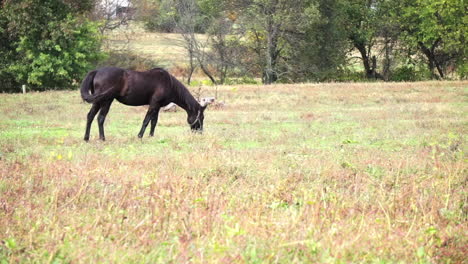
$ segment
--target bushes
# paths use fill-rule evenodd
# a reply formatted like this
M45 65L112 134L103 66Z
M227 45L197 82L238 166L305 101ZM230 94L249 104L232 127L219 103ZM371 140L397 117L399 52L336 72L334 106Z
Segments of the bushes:
M395 69L393 73L390 78L391 81L414 81L417 79L416 75L416 71L414 66L410 65L404 65Z
M0 91L10 91L20 84L27 84L32 90L59 89L68 89L78 82L81 78L103 56L100 51L101 39L96 23L91 22L78 14L73 8L62 1L56 0L26 0L18 2L9 1L5 3L0 13L0 22L3 29L0 33L10 45L0 47L0 55L8 55L2 58L2 67L0 71L0 76L8 78L0 83Z
M429 79L431 75L429 71L425 70L425 68L418 68L417 66L409 64L410 65L403 65L398 67L394 70L390 76L389 81L401 82L402 81L419 81L427 79Z

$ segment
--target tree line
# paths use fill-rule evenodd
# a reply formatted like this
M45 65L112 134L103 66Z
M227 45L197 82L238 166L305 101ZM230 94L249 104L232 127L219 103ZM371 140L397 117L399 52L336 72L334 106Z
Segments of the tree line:
M467 70L466 56L467 10L463 0L141 0L137 2L148 7L140 18L149 30L181 33L186 35L187 49L196 66L213 70L209 74L222 83L231 76L242 76L261 77L263 82L267 84L279 81L288 82L319 81L345 81L362 80L409 81L429 79L449 79L466 78ZM202 33L209 36L209 49L198 48L201 42L194 33Z
M227 83L234 80L244 82L259 79L266 84L278 82L343 81L379 80L388 81L412 81L432 79L466 79L468 68L466 60L467 10L463 0L137 0L129 1L134 12L130 16L111 16L101 12L103 3L119 0L0 0L0 91L17 90L20 84L26 84L35 89L64 89L76 86L84 74L107 58L101 44L106 30L112 30L131 19L141 21L149 31L180 33L184 40L184 47L187 52L188 82L198 68L215 83Z

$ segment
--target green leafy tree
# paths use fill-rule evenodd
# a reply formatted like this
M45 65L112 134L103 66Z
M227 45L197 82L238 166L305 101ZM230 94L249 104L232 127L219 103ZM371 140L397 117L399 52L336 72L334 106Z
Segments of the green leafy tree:
M377 32L379 39L379 43L381 54L383 58L381 62L382 66L382 76L383 80L387 81L391 79L394 75L394 71L398 64L402 64L399 58L402 53L399 49L399 44L402 31L399 27L399 21L392 16L395 4L393 0L381 0L379 6L379 10L377 11L378 23ZM405 57L408 54L404 54ZM403 65L404 68L407 65ZM410 76L413 78L415 76Z
M1 48L3 53L9 54L0 72L13 76L15 83L27 84L34 89L38 90L49 89L62 89L69 88L76 84L101 56L100 49L101 40L97 28L97 24L89 21L82 14L90 7L85 5L78 5L73 1L47 0L26 0L22 1L8 1L3 4L0 20L2 24L1 32L8 40L10 46ZM2 87L3 91L9 87Z
M192 0L188 1L168 0L135 0L134 3L138 11L138 19L142 21L147 29L151 31L170 33L180 30L179 25L181 23L185 23L180 21L186 19L186 14L181 14L178 8L181 4L186 5L192 5L196 6L197 13L194 18L192 27L196 33L205 33L210 16L210 12L214 12L219 4L215 2L211 2L207 0Z
M14 43L10 39L8 29L7 31L8 21L5 15L5 11L2 7L0 10L0 79L2 80L0 83L0 92L10 91L14 91L15 87L18 92L19 86L18 82L15 79L14 75L8 71L8 67L9 63L14 60L15 56L15 50ZM2 4L0 0L0 8Z
M207 61L214 70L212 74L216 75L217 83L224 84L228 79L228 77L240 77L245 78L249 76L251 72L246 69L245 58L249 55L246 49L242 44L237 24L239 16L239 6L242 6L242 2L230 0L198 0L198 5L205 15L206 25L206 33L209 39L210 47L207 51Z
M176 10L174 6L174 0L137 0L133 2L137 9L137 19L143 22L147 30L154 31L170 33L175 31L176 27L176 22L179 18Z
M463 0L399 0L395 14L395 19L399 21L404 34L402 38L409 47L416 48L425 56L428 68L433 78L441 79L445 78L449 68L458 67L461 76L466 76L467 72L467 64L466 60L467 50L466 40L468 36L468 22L467 9Z
M255 62L261 69L263 83L268 84L274 83L278 80L289 80L296 69L296 62L291 60L293 56L298 39L305 35L305 27L309 22L308 12L304 12L304 10L310 11L311 6L310 1L306 0L251 0L245 2L241 9L240 23L244 27L245 44L258 56Z
M377 60L374 53L375 49L374 48L378 35L377 33L380 19L377 15L380 7L380 0L345 0L341 1L344 14L342 21L342 26L345 31L344 31L352 46L358 51L362 61L366 77L369 78L374 78L379 77L377 70Z
M298 52L296 58L298 62L297 68L301 69L298 73L303 79L320 81L331 80L335 79L346 63L346 54L348 50L347 38L342 26L343 12L340 5L339 0L316 0L313 6L309 8L309 22L306 26L305 34L297 41L298 45Z

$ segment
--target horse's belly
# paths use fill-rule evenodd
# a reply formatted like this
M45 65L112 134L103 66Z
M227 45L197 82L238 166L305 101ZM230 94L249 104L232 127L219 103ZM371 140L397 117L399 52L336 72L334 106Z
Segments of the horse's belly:
M120 96L115 98L120 102L126 105L135 106L148 105L149 103L149 99L148 97L128 96Z

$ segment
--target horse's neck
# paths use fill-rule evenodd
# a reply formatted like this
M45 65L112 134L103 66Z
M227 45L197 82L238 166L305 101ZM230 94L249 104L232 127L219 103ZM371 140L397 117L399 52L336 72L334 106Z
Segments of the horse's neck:
M186 111L188 115L196 113L199 109L200 108L198 104L189 104L183 100L178 99L175 103Z
M198 112L200 108L200 104L197 101L189 92L186 87L180 87L178 90L179 93L187 93L185 94L179 94L176 98L174 103L175 103L186 111L189 115Z

